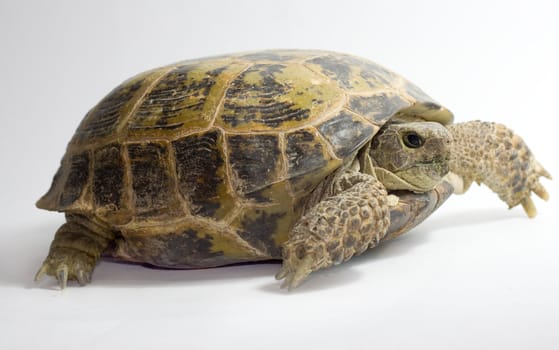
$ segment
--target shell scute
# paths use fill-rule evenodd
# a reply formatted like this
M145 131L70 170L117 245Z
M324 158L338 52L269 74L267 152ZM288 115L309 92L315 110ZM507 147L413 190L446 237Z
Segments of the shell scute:
M129 204L125 202L124 190L126 187L124 182L126 165L122 155L122 145L117 143L113 143L100 148L94 151L93 173L92 188L94 204L97 211L107 212L110 211L117 211Z
M272 131L289 130L306 124L311 120L321 115L343 99L344 95L337 85L325 77L309 70L301 64L267 63L255 64L243 72L231 82L225 96L223 109L219 114L215 124L227 130L256 132L261 131Z
M205 132L189 135L172 142L176 166L177 178L179 191L188 204L191 214L206 217L211 217L217 220L221 219L235 206L235 199L228 185L227 172L222 144L224 135L217 129L212 129Z
M293 178L318 171L326 167L328 163L332 161L332 157L328 152L327 147L317 133L316 129L312 128L306 128L293 131L293 132L286 134L286 159L287 157L288 178Z
M183 130L196 129L202 129L208 127L212 122L228 81L246 67L246 64L240 64L220 60L193 64L186 64L175 67L163 76L145 97L128 122L128 133L130 137L138 138L147 137L167 137Z
M262 191L269 185L277 181L282 168L278 134L259 134L249 135L241 134L239 135L227 135L226 139L228 151L228 157L232 172L232 181L235 187L235 191L242 197L264 202L269 201L269 197L263 196Z
M60 207L69 207L75 202L79 200L86 187L89 176L89 165L90 157L89 152L81 152L83 153L76 154L70 157L67 167L68 167L68 173L64 185L64 187L60 194L59 203Z
M371 139L374 134L378 131L379 127L372 124L368 123L346 110L342 110L336 115L327 119L316 126L318 130L322 135L332 146L335 153L339 158L344 159L355 153L358 149Z
M165 68L161 68L143 73L127 80L114 89L89 111L80 124L70 144L76 148L86 147L105 138L109 139L113 138L118 132L119 127L134 110L137 102L147 91L151 86L166 70Z
M182 214L180 208L180 202L178 197L178 193L174 190L176 177L172 172L168 165L169 159L168 148L165 142L148 142L144 143L131 143L127 145L132 181L132 188L134 195L134 203L136 215L140 217L172 217Z
M337 82L344 90L354 93L365 92L377 89L381 89L392 86L398 82L398 76L394 74L377 64L346 55L333 53L327 53L325 54L305 61L305 65L314 71L319 72L324 75Z
M379 125L383 125L385 121L404 108L410 106L410 102L395 92L382 92L369 96L361 96L359 95L349 96L348 101L348 109L366 118L372 123Z

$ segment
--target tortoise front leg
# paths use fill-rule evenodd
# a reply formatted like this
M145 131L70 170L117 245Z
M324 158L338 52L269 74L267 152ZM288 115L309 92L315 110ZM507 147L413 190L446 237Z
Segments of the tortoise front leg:
M390 200L384 187L375 177L357 172L349 172L342 175L334 184L334 193L314 206L299 220L290 233L290 237L283 247L283 265L280 271L276 276L278 280L283 279L282 288L286 287L291 290L296 287L314 271L334 265L349 260L352 256L360 254L370 247L375 246L384 236L390 223L389 204Z
M35 277L35 281L39 281L44 275L54 276L57 280L61 289L65 288L68 280L76 280L80 285L84 285L90 282L93 271L101 255L114 238L114 234L109 230L94 224L86 218L75 215L67 215L67 222L59 228L50 247L49 253Z
M536 159L522 139L504 125L490 122L472 121L448 126L454 140L450 169L449 179L455 187L455 193L463 193L468 189L472 182L483 183L496 193L510 208L521 204L529 217L534 217L537 213L531 198L532 191L544 200L548 200L548 193L538 180L542 176L551 179L550 175Z

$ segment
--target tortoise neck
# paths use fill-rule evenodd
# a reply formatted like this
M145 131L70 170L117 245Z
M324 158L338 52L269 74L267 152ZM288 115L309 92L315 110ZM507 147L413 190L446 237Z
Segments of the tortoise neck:
M351 166L356 168L355 170L368 175L375 176L374 165L374 161L370 155L370 141L360 150Z

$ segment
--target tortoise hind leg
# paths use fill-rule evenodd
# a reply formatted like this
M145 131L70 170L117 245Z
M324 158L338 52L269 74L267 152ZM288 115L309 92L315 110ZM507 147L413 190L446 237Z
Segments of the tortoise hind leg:
M49 253L35 277L35 281L39 281L44 275L50 275L57 279L61 289L65 288L68 280L76 280L80 285L84 285L90 282L93 271L101 255L104 251L114 239L114 233L91 222L88 218L75 215L67 215L67 222L60 227L57 231L54 239L50 247Z

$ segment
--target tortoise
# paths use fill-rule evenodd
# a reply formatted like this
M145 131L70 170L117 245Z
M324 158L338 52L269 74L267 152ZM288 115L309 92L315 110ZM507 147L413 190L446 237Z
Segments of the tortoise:
M521 203L529 216L536 215L530 192L549 198L538 178L551 176L536 160L522 139L502 124L476 121L453 125L453 114L406 79L368 60L341 53L311 50L272 50L185 61L144 72L120 84L87 113L70 142L49 190L37 203L38 208L66 213L66 221L57 231L45 261L35 277L37 281L45 274L54 276L63 289L71 279L82 285L89 283L95 266L102 256L167 268L202 268L266 260L284 260L276 279L284 279L282 287L295 288L315 270L338 264L407 231L425 219L453 193L463 193L473 181L487 184L510 208Z

